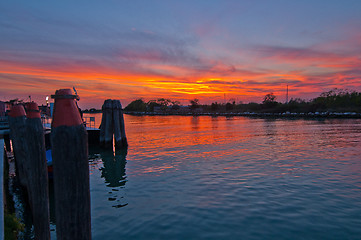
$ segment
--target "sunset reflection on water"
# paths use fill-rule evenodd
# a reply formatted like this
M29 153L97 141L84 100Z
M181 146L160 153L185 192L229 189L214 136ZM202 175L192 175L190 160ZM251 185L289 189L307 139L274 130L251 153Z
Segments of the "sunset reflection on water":
M236 117L182 116L137 116L125 115L126 129L129 147L122 164L109 162L101 151L97 159L91 163L92 210L94 239L121 237L128 238L177 239L242 238L265 239L313 239L317 236L325 239L352 238L361 234L358 227L361 223L360 219L361 179L360 147L361 120L307 120L301 119L291 120ZM120 184L114 185L110 179L114 179Z

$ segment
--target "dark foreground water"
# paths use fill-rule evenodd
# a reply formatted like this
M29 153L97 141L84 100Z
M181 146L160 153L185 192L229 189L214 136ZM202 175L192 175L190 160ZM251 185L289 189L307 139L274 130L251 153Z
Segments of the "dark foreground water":
M115 155L95 149L91 149L90 172L92 211L92 227L93 239L105 240L112 239L361 239L361 120L285 120L253 119L241 117L227 118L223 117L135 116L128 116L126 118L126 128L129 145L128 152L120 152Z
M98 148L90 148L90 169L92 224L93 240L142 239L336 239L361 239L361 120L354 119L330 120L296 120L254 119L242 117L227 118L223 117L141 116L133 116L125 115L126 129L129 145L128 152L105 152ZM55 239L55 227L52 223L52 240ZM101 115L96 113L98 124ZM52 211L52 222L54 222L54 215Z

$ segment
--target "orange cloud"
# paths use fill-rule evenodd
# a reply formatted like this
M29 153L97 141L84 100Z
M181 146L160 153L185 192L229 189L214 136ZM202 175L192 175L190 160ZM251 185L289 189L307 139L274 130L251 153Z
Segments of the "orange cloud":
M52 63L40 61L19 60L17 56L7 55L8 61L4 58L0 59L0 83L2 87L0 93L4 96L12 96L16 94L26 97L30 95L46 96L54 93L56 89L76 87L81 97L83 105L99 107L105 98L116 98L122 100L124 105L139 97L150 99L162 97L180 100L187 104L187 99L198 98L203 102L209 103L224 98L224 93L229 98L236 98L245 102L252 101L260 102L266 93L273 92L281 98L285 93L285 87L289 84L291 97L308 97L334 87L348 87L360 90L361 64L360 59L354 55L330 53L311 49L304 49L272 47L259 48L259 61L260 66L248 67L238 64L232 64L230 59L224 61L201 58L189 64L178 64L164 60L170 57L159 51L136 51L132 50L119 52L121 57L128 60L120 63L69 60L60 58Z

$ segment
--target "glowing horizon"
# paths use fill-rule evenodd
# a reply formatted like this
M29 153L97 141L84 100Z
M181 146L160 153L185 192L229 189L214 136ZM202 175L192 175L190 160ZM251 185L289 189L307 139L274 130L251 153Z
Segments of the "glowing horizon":
M201 103L223 102L224 98L247 102L261 102L265 94L273 92L281 102L285 102L285 89L288 84L290 98L312 99L322 92L337 88L361 91L361 20L359 15L361 4L357 1L342 3L331 2L325 6L323 1L296 3L287 3L280 1L255 3L251 1L212 1L208 4L188 2L166 2L162 1L126 3L111 2L111 4L70 2L64 4L41 2L32 4L25 1L19 5L9 2L0 4L4 12L0 17L0 74L0 100L7 100L15 98L26 99L29 95L40 104L45 103L45 96L53 94L57 89L76 87L81 98L80 106L84 108L99 108L106 98L120 99L123 105L139 98L149 99L168 98L187 104L190 99L199 98Z

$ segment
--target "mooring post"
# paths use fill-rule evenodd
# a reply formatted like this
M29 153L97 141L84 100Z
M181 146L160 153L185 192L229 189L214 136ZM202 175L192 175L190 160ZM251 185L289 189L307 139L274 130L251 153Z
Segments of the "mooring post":
M120 101L118 100L112 100L113 118L114 128L114 132L115 148L117 149L122 147L122 138L121 131L120 114L121 108Z
M16 172L19 180L20 184L27 189L27 177L24 169L25 165L24 164L27 158L28 150L28 146L25 140L26 136L26 129L25 125L26 119L26 115L25 110L23 106L19 104L12 107L9 116L10 136L12 143L15 159Z
M105 123L106 125L105 116L106 118L105 109L105 101L102 106L102 116L100 128L100 132L99 136L100 146L103 147L104 147L105 141Z
M74 100L77 96L72 94L71 89L60 89L51 97L55 99L51 135L54 178L55 209L56 219L57 239L66 240L87 240L91 239L91 225L90 202L89 177L88 154L87 133L81 119L78 109Z
M122 106L120 102L119 101L120 109L119 113L120 117L119 116L120 120L120 128L122 140L122 144L121 146L122 148L127 147L128 147L127 138L126 139L125 128L125 124L124 119Z
M104 101L104 109L103 113L104 119L104 126L102 122L102 124L101 128L104 128L104 142L103 146L106 148L112 149L113 147L113 129L112 104L112 100L110 99L108 99Z
M116 150L121 149L127 147L127 140L125 134L124 119L122 110L122 106L119 100L113 100L113 112L114 130L115 146Z
M34 102L31 102L26 105L27 118L26 119L26 138L22 140L25 141L28 146L27 158L25 162L24 161L28 184L28 193L32 212L35 236L35 239L50 239L49 216L49 205L48 182L48 178L46 154L44 132L38 105Z

